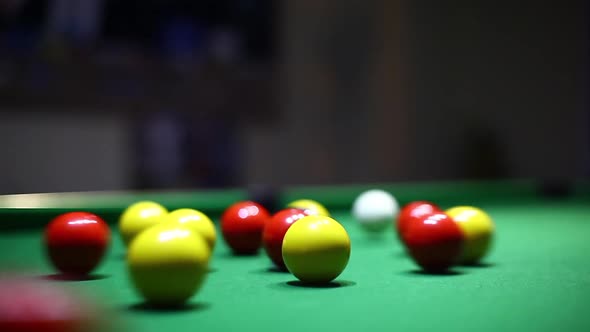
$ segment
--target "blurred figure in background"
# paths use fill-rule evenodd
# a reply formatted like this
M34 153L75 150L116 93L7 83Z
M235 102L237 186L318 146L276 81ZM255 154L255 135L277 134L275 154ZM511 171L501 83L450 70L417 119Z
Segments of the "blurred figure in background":
M65 42L69 45L79 48L86 48L94 45L100 36L101 24L103 20L104 8L104 0L86 0L82 1L76 0L51 0L49 3L46 33L49 44Z

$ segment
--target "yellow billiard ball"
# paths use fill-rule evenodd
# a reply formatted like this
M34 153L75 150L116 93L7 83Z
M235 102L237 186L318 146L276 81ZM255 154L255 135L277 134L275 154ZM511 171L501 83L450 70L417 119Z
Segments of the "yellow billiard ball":
M331 216L327 208L320 203L314 200L308 199L301 199L291 202L286 206L290 208L295 208L302 209L308 211L308 213L313 214L330 217Z
M216 238L217 238L215 225L209 217L200 211L187 208L179 209L170 212L164 219L164 223L178 224L187 226L191 228L199 234L204 237L211 251L214 249L216 242Z
M211 253L208 245L205 239L190 228L182 225L157 225L140 233L130 245L127 255L127 268L132 284L147 303L160 306L178 306L184 304L201 289L206 277Z
M335 279L343 272L349 261L351 246L350 238L342 225L334 219L325 216L313 215L301 218L291 225L284 237L282 247L283 259L288 270L298 279L307 283L326 283Z
M168 213L167 209L158 203L150 201L141 201L128 206L119 218L119 230L125 245L127 248L135 236L136 236L144 230L153 226L161 222Z
M444 211L457 223L465 237L465 245L460 259L460 263L465 264L473 264L478 262L489 252L493 239L495 228L492 218L485 212L478 208L470 206L457 206Z

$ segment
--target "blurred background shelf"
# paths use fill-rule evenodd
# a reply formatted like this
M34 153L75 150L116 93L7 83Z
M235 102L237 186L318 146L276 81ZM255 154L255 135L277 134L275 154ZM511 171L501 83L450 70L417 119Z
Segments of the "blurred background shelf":
M169 107L183 112L224 113L239 117L244 113L253 118L261 119L273 116L272 110L276 102L271 96L275 95L276 78L271 65L225 65L213 63L199 63L183 66L181 70L158 60L144 60L130 64L122 63L105 65L89 59L88 61L73 61L66 64L44 63L40 61L14 62L8 66L19 69L12 75L2 73L3 80L0 86L0 99L4 109L9 108L13 110L28 109L59 111L86 108L135 114L148 108Z

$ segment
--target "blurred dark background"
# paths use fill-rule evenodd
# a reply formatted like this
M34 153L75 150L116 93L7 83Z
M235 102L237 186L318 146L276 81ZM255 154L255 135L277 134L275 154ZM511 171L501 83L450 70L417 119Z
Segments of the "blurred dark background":
M0 0L0 193L94 190L215 188L266 184L275 185L523 178L577 180L590 176L590 109L588 104L589 6L586 1L545 2L401 0L206 0L202 1L112 0Z

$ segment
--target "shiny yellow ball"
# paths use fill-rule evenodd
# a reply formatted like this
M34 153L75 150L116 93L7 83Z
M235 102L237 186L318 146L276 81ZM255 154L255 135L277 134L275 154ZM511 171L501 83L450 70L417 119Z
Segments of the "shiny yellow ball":
M448 209L446 212L459 226L465 237L465 245L460 259L460 263L465 264L473 264L477 263L489 252L493 239L495 228L492 218L485 212L478 208L470 206L459 206Z
M212 220L206 215L200 211L187 208L178 209L171 212L165 217L163 223L168 224L177 224L184 225L192 229L202 236L206 241L211 251L214 249L216 242L217 235L215 226Z
M283 259L288 270L297 278L303 282L310 283L327 283L338 277L345 269L349 260L351 249L350 239L344 227L334 219L324 216L307 216L294 222L285 234L282 245L282 251Z
M134 237L146 229L156 225L161 222L168 213L167 209L158 203L150 201L141 201L128 206L119 218L119 228L124 244L128 247Z
M307 210L311 214L330 217L331 216L327 208L320 203L314 200L308 199L300 199L292 202L287 205L287 207L300 209Z
M132 284L147 303L160 306L176 306L184 304L200 290L206 278L211 253L208 245L203 237L194 232L191 228L183 226L157 225L139 234L130 246L127 255L127 268Z

